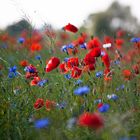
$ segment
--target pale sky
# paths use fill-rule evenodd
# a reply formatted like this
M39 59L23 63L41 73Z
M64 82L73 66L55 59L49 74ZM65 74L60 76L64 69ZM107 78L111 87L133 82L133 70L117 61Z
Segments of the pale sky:
M93 13L106 10L108 7L114 0L1 0L0 5L0 28L3 28L7 26L7 25L20 20L21 19L26 15L35 27L41 27L44 23L44 22L48 23L57 28L61 28L68 23L71 23L77 26L77 27L83 24L87 17L90 13ZM140 6L140 1L138 0L117 0L121 3L125 5L129 5L131 6L132 14L137 17L140 22L140 12L139 10Z

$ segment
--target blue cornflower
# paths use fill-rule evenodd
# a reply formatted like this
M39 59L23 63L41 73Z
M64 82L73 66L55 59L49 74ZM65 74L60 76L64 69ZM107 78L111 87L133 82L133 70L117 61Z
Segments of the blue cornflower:
M81 95L79 96L86 94L88 94L90 92L90 88L87 86L82 86L84 87L80 87L74 90L74 94L77 95Z
M73 49L74 48L73 44L69 44L68 47L69 49Z
M17 67L15 66L9 68L9 72L8 76L9 78L13 78L17 76L18 75L17 71Z
M79 79L73 83L75 84L73 85L80 85L83 81Z
M34 122L34 127L38 129L45 128L50 124L49 119L47 118L42 118L44 119L40 119Z
M44 80L42 80L37 83L38 86L42 87L49 81L46 79Z
M11 72L15 73L17 69L17 66L14 66L9 68L9 72Z
M81 44L80 43L80 48L86 49L87 48L87 44L85 43Z
M40 55L36 55L38 56L35 56L36 61L37 60L41 60L41 56Z
M101 78L103 75L103 71L98 71L100 72L96 72L96 76L97 78Z
M67 74L63 76L65 77L65 78L69 80L71 79L71 75L69 74Z
M67 51L68 47L69 46L65 45L61 47L61 51L63 52L67 52L65 53L69 52Z
M19 74L17 72L13 73L14 72L10 72L8 75L8 78L13 78L17 76Z
M69 58L65 57L67 58L64 58L64 62L68 62Z
M130 41L134 43L140 42L140 38L136 37L135 37L130 40Z
M21 44L25 42L25 39L23 37L19 37L21 38L18 38L18 43L22 43Z
M109 110L110 106L109 104L103 104L99 109L98 107L98 111L102 113L107 112Z

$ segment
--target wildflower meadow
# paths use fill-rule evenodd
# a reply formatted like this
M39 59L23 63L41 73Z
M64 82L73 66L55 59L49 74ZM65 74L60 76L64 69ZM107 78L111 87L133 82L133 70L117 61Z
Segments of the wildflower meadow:
M0 139L4 140L86 140L140 140L140 39L138 34L130 34L123 29L116 30L113 36L104 35L102 38L95 35L89 35L87 32L83 31L71 23L67 23L58 33L49 26L40 31L34 28L22 31L18 36L12 36L6 32L1 32L0 35Z

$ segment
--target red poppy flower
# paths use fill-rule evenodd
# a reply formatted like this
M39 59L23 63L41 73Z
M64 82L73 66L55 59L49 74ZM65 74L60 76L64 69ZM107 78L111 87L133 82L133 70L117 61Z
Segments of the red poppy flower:
M121 49L123 44L124 44L124 40L120 38L119 38L117 39L116 40L116 47L119 49Z
M98 38L96 37L95 37L87 43L87 47L88 49L92 49L96 47L101 47L101 44Z
M55 107L56 103L54 101L46 100L46 109L49 111Z
M87 35L82 33L81 35L77 40L78 44L80 45L84 43L85 43L87 36Z
M44 105L44 100L40 98L39 99L38 98L34 104L34 107L35 109L39 109L43 107Z
M69 24L63 27L63 29L71 32L76 33L78 30L79 29L75 26L69 23Z
M66 74L68 71L68 69L66 67L66 63L61 63L59 66L60 71L62 74Z
M59 58L55 57L52 57L47 63L46 68L46 72L49 72L56 68L57 68L57 67L60 63L60 62Z
M92 58L93 57L99 57L101 54L101 49L99 47L95 47L97 48L94 48L89 52Z
M104 121L101 115L97 113L92 113L87 112L83 113L83 114L79 116L78 123L80 126L87 127L91 128L96 130L102 128L104 125Z
M110 61L109 57L107 53L106 52L104 56L102 56L102 60L104 64L106 67L107 68L111 67L110 66Z
M43 48L42 47L39 43L33 43L30 48L32 52L33 51L39 51Z
M20 60L20 64L22 67L26 67L28 65L28 61L26 60L22 60L21 62Z
M95 64L95 58L89 53L88 52L83 60L84 64L86 65Z
M104 39L104 44L106 44L111 43L112 45L113 39L111 37L107 36L105 36Z
M34 77L34 78L30 83L31 87L32 86L38 85L36 84L41 80L40 77Z
M77 79L81 77L82 71L81 69L75 66L74 66L72 70L71 75L72 78Z
M89 71L91 71L95 70L95 65L94 64L90 64L88 65Z
M74 57L76 58L73 57L71 58L69 58L67 64L67 68L70 69L71 69L75 66L79 66L79 62L78 57Z
M122 70L124 71L122 72L125 79L126 80L130 80L132 75L131 71L127 69L124 69L126 70Z

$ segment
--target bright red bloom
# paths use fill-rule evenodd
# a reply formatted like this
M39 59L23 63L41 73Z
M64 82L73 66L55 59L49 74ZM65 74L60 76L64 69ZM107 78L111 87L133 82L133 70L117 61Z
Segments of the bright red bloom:
M66 74L68 71L66 67L66 63L61 63L59 66L60 71L62 74Z
M86 65L95 64L95 58L89 53L88 52L83 60L84 64Z
M34 104L34 108L37 109L39 109L43 107L44 105L44 100L40 98L38 98Z
M95 37L87 43L87 47L88 49L92 49L96 47L101 47L101 41L100 43L99 38Z
M86 34L82 33L81 35L77 40L78 44L80 45L84 43L85 43L87 36Z
M69 24L63 27L63 29L71 32L76 33L78 30L79 29L75 26L69 23Z
M116 44L120 46L122 46L124 42L124 40L119 38L117 39L116 40Z
M82 71L81 69L75 66L74 66L72 70L71 77L75 79L77 79L81 77Z
M31 51L40 51L42 48L42 46L38 43L33 43L30 47Z
M55 107L56 103L54 101L46 100L46 109L49 111Z
M104 64L106 67L107 68L111 67L110 66L110 61L109 57L107 53L106 52L104 56L102 56L102 60Z
M112 43L113 41L113 39L111 37L107 36L105 36L104 39L104 44Z
M55 57L53 57L47 62L46 67L46 72L49 72L56 68L57 68L57 67L60 63L60 62L59 58Z
M19 64L23 67L25 67L29 64L27 60L22 60L22 62L21 60Z
M97 113L92 113L87 112L83 113L83 114L79 116L78 123L80 126L87 127L91 128L96 130L102 128L104 125L104 121L101 115Z
M88 67L90 71L95 70L95 65L93 64L89 64Z
M101 54L101 49L99 47L95 47L97 48L94 48L89 52L92 58L93 57L99 57Z
M122 72L125 79L126 80L130 80L132 75L131 71L127 69L124 69L126 70L122 70L124 71Z
M40 77L34 77L34 78L30 83L31 86L33 86L37 85L40 80L41 80Z
M79 66L79 62L78 57L74 57L76 58L73 57L71 58L69 58L67 64L67 68L70 69L71 69L75 66Z

